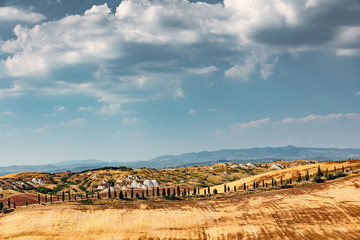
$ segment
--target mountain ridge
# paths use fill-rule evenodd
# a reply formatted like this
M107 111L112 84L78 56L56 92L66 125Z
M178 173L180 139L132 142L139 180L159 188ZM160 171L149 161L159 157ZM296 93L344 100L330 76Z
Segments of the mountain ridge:
M109 166L124 166L134 168L139 168L143 167L152 168L165 168L186 166L199 165L211 165L215 163L226 161L243 163L250 162L257 163L274 161L279 160L291 160L302 159L309 160L332 161L345 160L351 158L360 158L360 149L356 148L320 148L298 147L289 145L284 147L259 147L240 149L224 149L213 151L206 151L185 153L178 155L163 155L144 161L143 160L128 162L122 162L114 161L108 162L92 159L85 160L65 161L51 164L39 165L16 165L0 167L0 175L3 175L20 172L51 172L49 173L69 171L76 172L94 168Z

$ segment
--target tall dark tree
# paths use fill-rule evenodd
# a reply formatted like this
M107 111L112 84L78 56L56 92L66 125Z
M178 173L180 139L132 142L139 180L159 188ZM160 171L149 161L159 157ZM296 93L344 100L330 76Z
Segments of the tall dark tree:
M197 195L196 194L197 191L195 185L193 189L193 195Z
M172 197L175 197L176 195L176 191L174 187L173 190Z
M38 204L40 204L41 203L40 198L40 194L38 194Z
M25 202L25 206L28 206L28 202L26 200Z
M183 194L182 194L184 198L187 194L185 187L183 190Z
M205 188L204 191L204 195L208 194L207 193Z
M2 211L4 207L4 205L2 201L0 201L0 211Z
M200 190L198 185L197 189L197 193L200 194Z
M13 206L13 208L16 209L16 204L14 199Z
M116 199L117 196L116 191L114 188L114 198Z
M209 185L208 188L208 194L211 194Z
M321 169L320 170L320 165L318 165L318 167L317 176L321 177L323 175Z
M234 192L236 192L236 186L234 186Z
M159 187L157 187L156 192L156 196L159 197L160 195L160 191Z
M253 189L257 188L256 187L256 184L254 180L253 185Z
M289 182L291 185L292 183L292 179L290 177Z
M131 198L135 197L134 196L134 191L132 187L131 189Z
M334 175L336 172L336 166L334 166Z
M224 185L224 193L228 192L227 191L227 187L225 183Z
M146 190L146 197L149 197L149 192L147 187Z
M309 171L307 169L307 172L305 178L306 181L309 181L310 179Z
M345 171L344 166L342 166L342 173L346 172Z
M155 188L153 186L152 191L152 195L154 199L155 196Z
M263 179L262 184L263 188L265 188L265 183Z
M274 186L277 186L277 183L275 179L274 182Z
M274 187L274 179L272 177L272 187Z
M11 207L10 197L8 200L8 209L12 208Z
M127 192L124 193L125 197L126 199L127 197Z
M177 189L177 196L180 196L181 192L180 194L180 188L178 184Z
M166 195L165 188L163 186L162 191L162 197L165 197Z
M167 196L170 197L170 188L167 188Z
M62 195L62 202L66 201L65 200L65 194L63 190Z
M88 199L88 192L86 191L85 195L86 193L86 199Z
M54 202L52 200L52 194L50 194L50 203Z
M78 200L76 198L77 196L75 192L74 197L74 201Z
M190 189L188 187L187 191L187 195L190 195Z
M98 191L97 194L97 199L100 199L100 195Z
M144 199L145 199L144 193L143 189L142 191L141 198Z
M299 175L297 181L300 182L302 181L302 178L300 173L299 171Z
M47 195L45 193L45 203L47 203Z
M108 192L108 199L111 199L111 189L109 185Z
M68 199L70 202L71 199L70 190L68 193Z
M227 191L230 192L230 188L231 187L227 186Z
M124 198L123 193L120 189L119 198L119 199L123 199Z
M246 189L246 184L244 182L243 186L244 192Z
M281 187L283 184L283 179L281 175L280 183Z

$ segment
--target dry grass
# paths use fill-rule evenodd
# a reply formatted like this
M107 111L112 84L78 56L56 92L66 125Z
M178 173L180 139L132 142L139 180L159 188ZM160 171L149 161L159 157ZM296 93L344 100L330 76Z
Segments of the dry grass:
M4 215L0 219L0 239L34 239L38 240L47 239L137 239L360 239L360 175L355 175L323 183L282 190L235 196L226 198L203 201L163 202L136 202L119 205L97 206L62 205L47 207L34 207L26 208Z

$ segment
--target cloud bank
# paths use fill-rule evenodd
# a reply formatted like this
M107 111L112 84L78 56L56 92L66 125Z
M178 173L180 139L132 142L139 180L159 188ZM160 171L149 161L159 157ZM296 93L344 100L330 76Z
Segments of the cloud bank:
M360 56L360 21L358 14L360 7L359 1L353 0L336 1L310 0L289 1L281 0L226 0L222 3L212 4L201 2L192 3L186 0L140 0L123 0L113 12L106 3L93 7L78 15L69 15L57 20L47 22L42 14L23 11L14 7L0 8L0 19L10 19L18 21L41 22L33 27L18 24L14 29L15 38L0 42L0 57L0 69L4 83L0 91L0 97L18 96L27 93L54 94L82 94L94 97L104 104L104 108L98 111L99 114L112 114L120 111L120 105L124 103L157 99L163 97L182 98L186 95L181 87L181 81L192 76L204 76L222 72L224 77L240 81L248 81L250 76L254 74L259 78L268 79L282 54L290 53L296 55L304 52L321 51L327 52L339 57Z

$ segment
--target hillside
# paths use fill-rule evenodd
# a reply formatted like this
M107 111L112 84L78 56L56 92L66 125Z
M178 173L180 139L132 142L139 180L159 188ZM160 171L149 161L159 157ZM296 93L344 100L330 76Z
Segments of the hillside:
M40 207L36 206L18 209L14 212L0 216L0 239L120 239L360 239L360 176L357 170L349 176L316 184L306 184L298 187L273 191L257 192L250 194L230 194L225 198L210 198L209 200L164 202L140 201L109 205L95 205L91 206L67 204ZM299 171L306 166L289 169L288 174L292 176L294 171ZM279 170L267 173L267 177L273 177L272 173L279 174ZM339 165L347 165L347 162L339 162ZM359 164L354 161L350 164Z
M6 203L8 197L12 202L13 195L17 195L17 202L22 206L25 202L20 196L33 199L27 203L36 203L36 194L42 194L41 198L45 198L44 194L53 196L57 199L61 196L62 192L69 193L75 198L75 196L79 199L86 196L86 194L91 195L99 193L105 197L110 186L111 191L122 191L130 195L131 187L139 192L143 191L147 188L152 189L153 187L168 188L174 188L180 186L181 190L196 187L200 189L225 183L232 182L276 170L273 166L284 168L313 164L318 163L318 161L312 161L299 160L295 161L279 161L271 163L264 163L255 165L251 163L244 164L238 163L221 163L210 166L204 166L178 167L167 169L150 169L146 168L134 169L123 167L109 167L84 171L79 173L64 172L58 173L41 173L35 172L10 174L0 177L0 201ZM23 194L33 194L31 196Z

